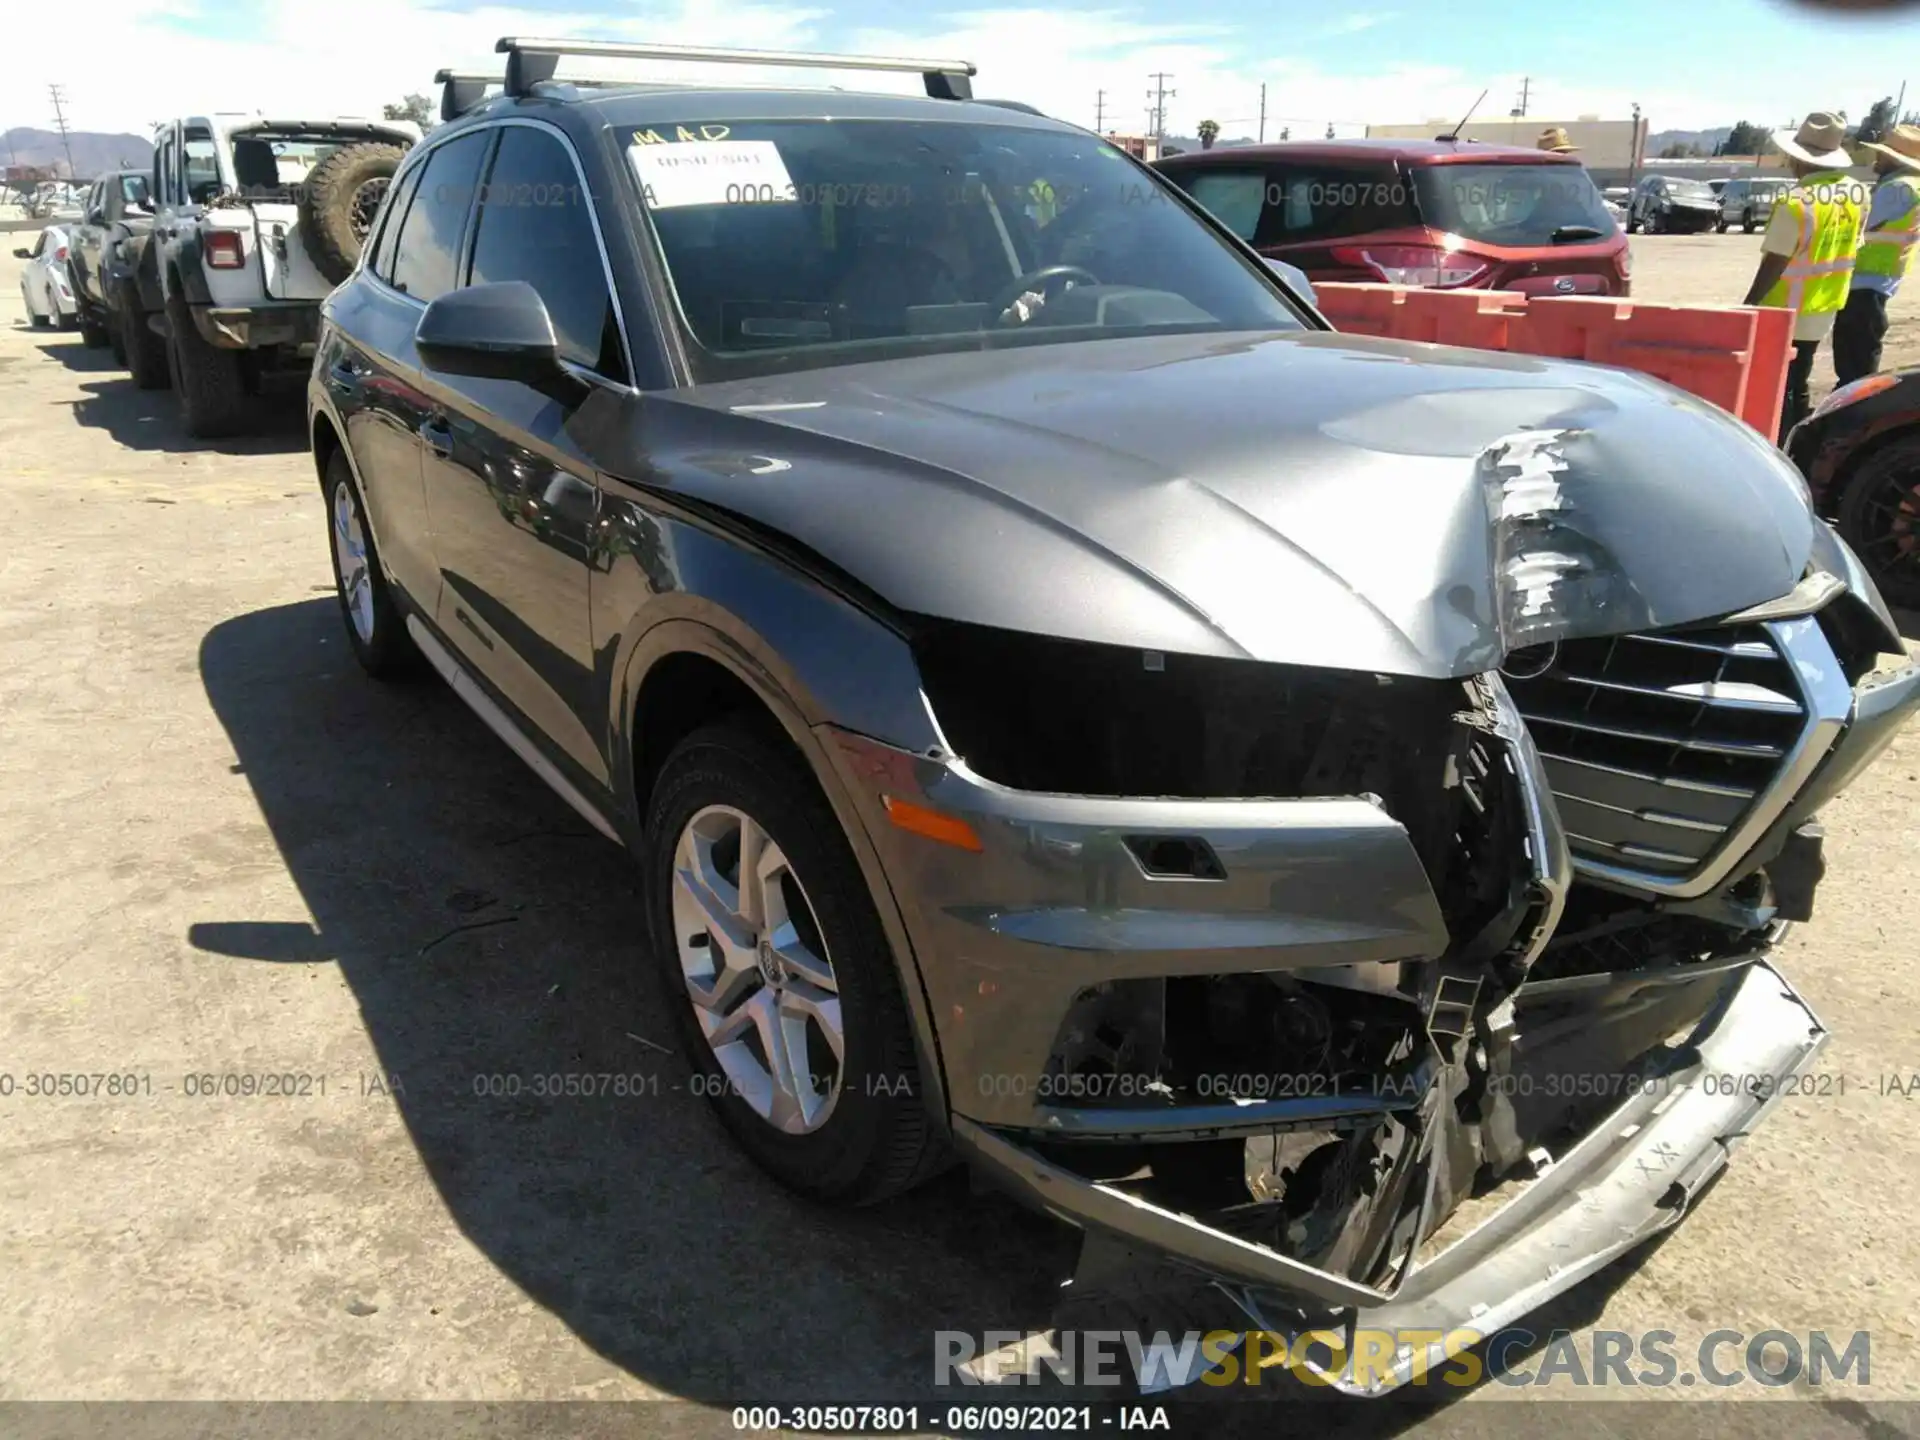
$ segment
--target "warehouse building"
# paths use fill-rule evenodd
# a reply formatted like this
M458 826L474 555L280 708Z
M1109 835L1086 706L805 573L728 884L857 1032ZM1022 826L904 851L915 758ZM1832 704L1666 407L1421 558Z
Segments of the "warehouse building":
M1648 124L1647 118L1608 120L1590 115L1570 120L1537 117L1473 119L1461 129L1461 139L1531 148L1543 130L1556 125L1564 129L1599 186L1628 185L1633 174L1645 171ZM1416 124L1368 125L1368 138L1431 139L1451 131L1459 117L1438 117Z

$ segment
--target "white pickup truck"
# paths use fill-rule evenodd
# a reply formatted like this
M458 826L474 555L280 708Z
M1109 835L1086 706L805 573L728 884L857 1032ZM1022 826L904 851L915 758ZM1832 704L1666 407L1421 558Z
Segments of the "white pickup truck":
M277 372L305 369L317 331L319 304L351 269L399 160L422 133L414 123L355 117L308 119L223 113L173 120L156 127L152 185L155 215L149 252L163 308L148 323L165 338L171 379L189 433L199 438L231 434L245 427L263 382Z

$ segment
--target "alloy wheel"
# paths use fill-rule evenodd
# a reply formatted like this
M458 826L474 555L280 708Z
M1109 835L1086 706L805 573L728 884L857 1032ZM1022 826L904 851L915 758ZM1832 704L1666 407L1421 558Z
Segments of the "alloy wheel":
M373 591L369 569L367 548L357 506L349 486L344 481L336 485L333 498L333 537L342 597L355 632L363 644L372 642L375 624Z
M787 855L758 821L735 807L714 804L699 811L684 826L673 853L672 908L678 962L695 1017L731 1092L774 1128L789 1134L808 1134L826 1124L840 1092L845 1043L837 978L809 898Z

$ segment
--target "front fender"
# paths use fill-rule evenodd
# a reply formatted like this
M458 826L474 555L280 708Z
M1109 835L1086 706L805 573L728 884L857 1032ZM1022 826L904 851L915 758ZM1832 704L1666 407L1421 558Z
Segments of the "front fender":
M737 538L657 507L617 482L606 482L605 565L592 584L593 624L606 690L609 767L620 823L631 847L640 843L647 797L639 793L635 748L639 699L653 668L670 657L694 653L725 668L757 697L804 759L850 844L892 951L912 1024L929 1115L944 1131L948 1122L944 1072L919 961L878 851L828 749L837 732L852 731L922 755L941 751L941 740L921 695L918 674L905 640L888 626L782 561Z

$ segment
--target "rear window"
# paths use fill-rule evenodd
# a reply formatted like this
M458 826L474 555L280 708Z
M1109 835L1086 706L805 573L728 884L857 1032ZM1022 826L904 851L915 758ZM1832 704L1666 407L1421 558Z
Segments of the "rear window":
M1588 171L1577 165L1465 164L1415 168L1412 182L1423 222L1433 228L1482 243L1515 248L1611 237L1618 229Z
M1169 177L1243 240L1262 247L1336 238L1421 224L1412 193L1401 174L1391 165L1341 166L1318 164L1279 164L1255 167L1215 166L1169 169Z

